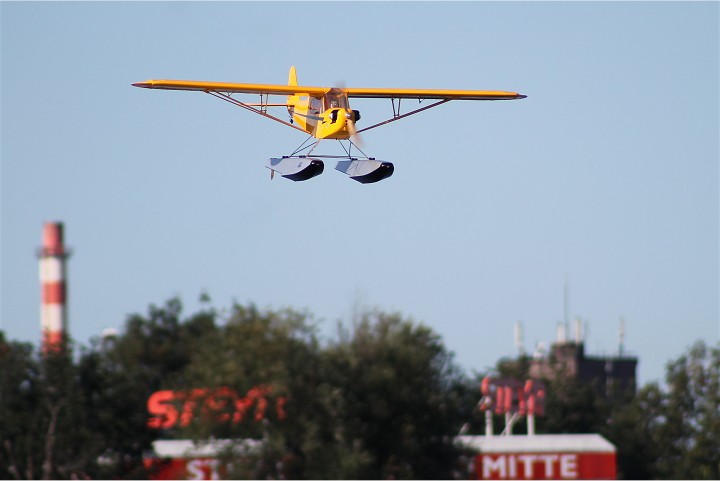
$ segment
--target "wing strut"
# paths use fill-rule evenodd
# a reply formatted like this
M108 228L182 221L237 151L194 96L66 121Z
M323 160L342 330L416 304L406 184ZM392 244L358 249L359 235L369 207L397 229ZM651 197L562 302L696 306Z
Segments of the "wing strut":
M453 99L444 99L434 103L418 109L412 111L405 114L400 115L399 111L400 103L400 99L398 99L398 107L396 111L394 100L395 99L391 99L393 106L393 118L387 120L356 131L359 133L387 124L414 114L431 108L447 102Z
M271 119L305 133L308 133L306 131L296 126L277 117L267 113L267 106L274 106L274 104L267 104L267 95L265 98L265 102L263 102L263 98L261 94L261 101L259 109L251 105L240 101L232 97L228 94L209 89L203 91L215 97L265 117Z

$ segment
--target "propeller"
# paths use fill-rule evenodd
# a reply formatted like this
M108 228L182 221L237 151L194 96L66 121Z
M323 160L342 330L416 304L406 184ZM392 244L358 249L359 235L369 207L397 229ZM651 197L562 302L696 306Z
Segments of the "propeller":
M359 117L359 111L350 111L346 113L348 130L350 134L350 140L359 148L363 148L363 142L361 137L357 130L356 125L356 117Z
M362 148L364 144L361 137L358 132L356 126L356 122L360 117L359 111L355 110L346 110L346 122L350 136L350 141L354 144L359 148ZM336 82L336 89L344 91L345 89L345 82L341 80L341 81Z

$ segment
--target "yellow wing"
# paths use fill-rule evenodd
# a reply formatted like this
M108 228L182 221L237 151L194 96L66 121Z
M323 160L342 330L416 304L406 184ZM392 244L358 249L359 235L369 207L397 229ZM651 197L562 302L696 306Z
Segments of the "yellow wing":
M235 93L255 93L265 95L292 95L305 94L319 97L334 89L327 87L301 86L288 85L235 83L177 80L148 80L143 82L133 83L132 86L154 89L202 91L209 91ZM356 98L430 99L459 100L508 100L525 98L527 96L514 92L486 90L456 90L434 89L399 89L377 88L345 88L340 90L344 91L349 97Z
M289 95L306 94L316 96L321 96L331 90L330 88L266 84L254 84L198 81L176 80L147 80L143 82L132 83L133 86L152 89L203 91L211 91L233 93L252 93L274 95Z
M515 92L484 90L456 90L434 89L398 89L376 88L346 88L345 91L349 97L360 98L428 99L465 100L508 100L525 98L526 96Z

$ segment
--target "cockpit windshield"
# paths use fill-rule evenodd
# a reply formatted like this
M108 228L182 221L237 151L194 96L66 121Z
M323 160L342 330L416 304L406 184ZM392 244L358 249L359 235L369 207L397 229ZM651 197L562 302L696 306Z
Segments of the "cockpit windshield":
M341 91L332 90L324 95L324 103L325 109L329 109L338 108L347 109L348 105L347 96Z

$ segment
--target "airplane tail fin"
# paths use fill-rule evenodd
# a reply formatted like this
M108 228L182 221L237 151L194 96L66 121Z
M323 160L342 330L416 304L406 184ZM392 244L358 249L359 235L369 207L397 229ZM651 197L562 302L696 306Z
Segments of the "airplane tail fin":
M294 111L297 100L298 102L298 97L295 95L288 95L287 99L288 107L288 112L291 118L290 122L292 123L294 119ZM297 76L295 67L291 66L289 71L288 84L290 86L297 86Z

